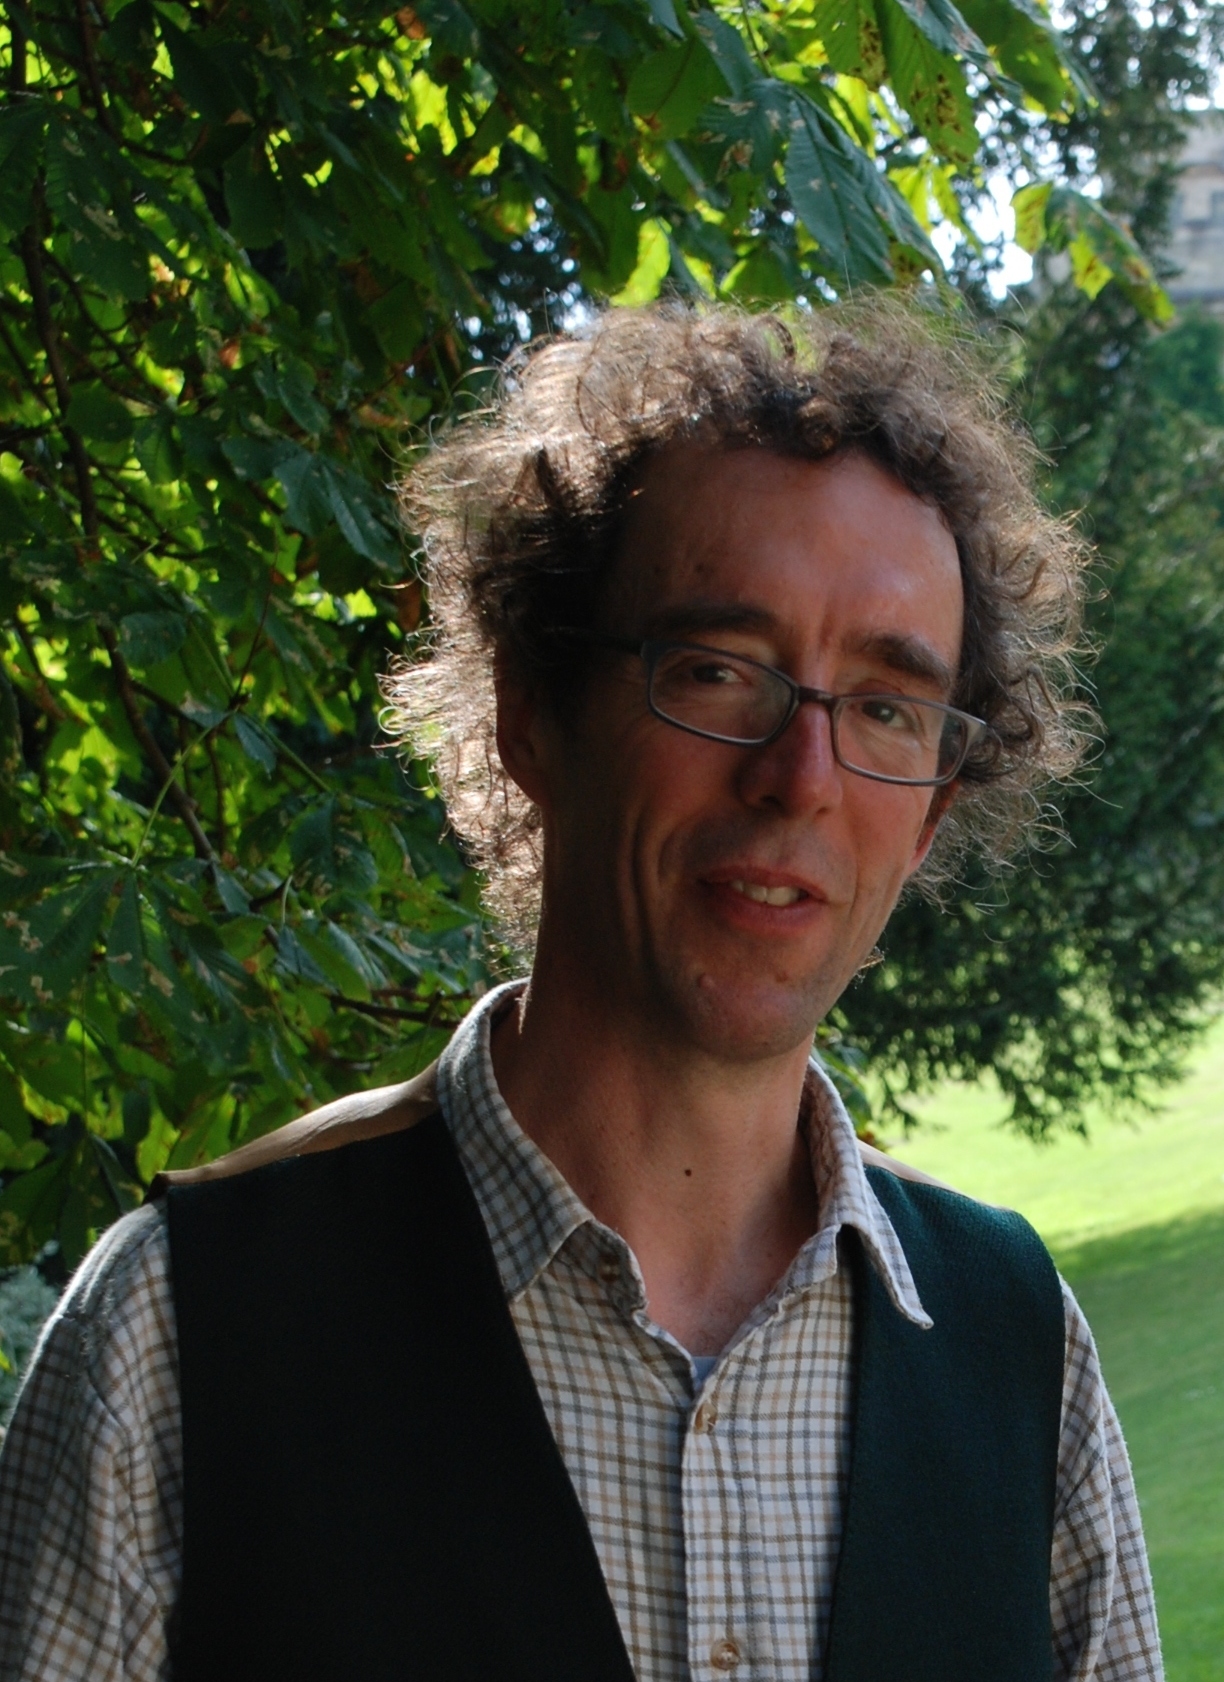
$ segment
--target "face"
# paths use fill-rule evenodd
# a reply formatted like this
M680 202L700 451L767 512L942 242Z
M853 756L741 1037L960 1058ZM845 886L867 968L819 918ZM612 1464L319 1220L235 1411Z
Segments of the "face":
M577 717L558 721L522 695L503 688L501 747L508 768L543 812L546 890L540 952L557 951L645 1031L735 1061L780 1055L808 1044L813 1030L873 948L906 880L927 853L938 814L938 792L873 782L842 769L833 757L829 714L819 705L803 705L783 735L765 747L744 748L697 738L655 718L647 708L645 669L638 656L602 655ZM696 641L777 666L803 685L835 693L893 692L947 701L959 658L963 602L956 544L940 515L865 457L852 454L815 464L754 449L730 452L685 447L653 462L634 506L604 612L604 627L617 635Z

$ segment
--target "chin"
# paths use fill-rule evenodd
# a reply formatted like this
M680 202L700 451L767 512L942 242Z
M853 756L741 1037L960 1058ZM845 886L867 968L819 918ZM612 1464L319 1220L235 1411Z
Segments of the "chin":
M728 1062L754 1062L783 1056L810 1045L817 1025L834 1000L818 982L808 977L790 984L775 975L756 979L742 973L720 976L708 969L691 971L671 997L673 1009L680 1003L683 1012L685 1035L693 1045L717 1060Z

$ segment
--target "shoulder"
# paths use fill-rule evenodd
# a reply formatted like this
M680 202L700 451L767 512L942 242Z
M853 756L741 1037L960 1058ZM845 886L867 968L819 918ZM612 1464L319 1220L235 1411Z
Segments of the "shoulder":
M867 1179L902 1248L924 1306L937 1325L958 1324L967 1334L1028 1348L1055 1396L1061 1393L1067 1333L1067 1310L1062 1283L1046 1246L1031 1224L1015 1211L980 1202L914 1170L898 1174L898 1164L865 1162Z
M332 1102L214 1161L193 1169L164 1172L154 1180L149 1196L157 1200L173 1188L211 1183L240 1176L273 1163L334 1150L350 1144L386 1136L412 1127L438 1111L436 1062L407 1082L352 1094Z
M955 1192L955 1188L923 1172L860 1140L858 1144L859 1155L865 1169L877 1169L887 1173L900 1180L936 1187L944 1191Z
M160 1412L176 1398L176 1343L168 1245L164 1212L148 1203L108 1229L75 1273L58 1305L44 1327L17 1400L10 1442L33 1413L44 1418L83 1409L82 1420L96 1407L117 1423Z
M49 1325L60 1320L104 1329L122 1321L135 1306L155 1300L168 1279L168 1251L163 1211L155 1204L146 1204L113 1224L102 1236L75 1272Z

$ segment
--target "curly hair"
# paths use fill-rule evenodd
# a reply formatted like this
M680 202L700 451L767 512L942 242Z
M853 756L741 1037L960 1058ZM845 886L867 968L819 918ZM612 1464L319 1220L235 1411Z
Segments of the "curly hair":
M419 536L432 623L423 658L396 662L384 683L387 729L402 746L431 760L454 830L486 878L488 905L512 939L530 945L538 906L541 866L539 814L502 768L495 745L494 660L499 658L557 707L573 696L589 657L563 629L594 627L631 498L647 463L670 446L693 439L726 449L756 447L812 462L861 451L941 513L958 546L964 590L963 646L954 703L987 721L990 732L969 760L916 886L937 894L968 849L999 865L1043 819L1042 789L1075 773L1091 723L1073 663L1082 605L1087 551L1069 526L1042 510L1034 491L1035 448L1005 416L1000 381L984 347L929 310L882 295L784 318L667 303L644 309L609 309L583 332L530 346L504 372L497 403L459 422L422 456L401 485L404 518Z

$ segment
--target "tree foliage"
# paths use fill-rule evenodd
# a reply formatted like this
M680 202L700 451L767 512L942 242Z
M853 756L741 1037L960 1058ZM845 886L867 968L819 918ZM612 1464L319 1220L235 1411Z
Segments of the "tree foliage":
M423 605L388 485L406 440L480 397L483 369L580 297L648 298L666 283L695 295L816 300L847 284L939 273L928 230L971 186L979 122L1013 106L1065 114L1081 91L1042 8L1021 0L776 0L747 7L636 0L309 5L297 0L9 0L0 133L0 1021L0 1259L17 1263L54 1238L69 1264L160 1167L207 1158L345 1089L412 1073L485 978L476 886L446 842L426 775L378 752L375 683L387 655L421 636Z

